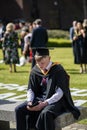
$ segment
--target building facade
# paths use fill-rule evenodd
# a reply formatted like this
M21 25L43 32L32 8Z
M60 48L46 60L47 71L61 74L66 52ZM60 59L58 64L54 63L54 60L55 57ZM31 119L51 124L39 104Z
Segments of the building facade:
M3 19L5 21L10 21L18 19L23 19L28 21L32 21L36 19L37 18L41 18L43 21L43 23L47 28L52 29L68 29L71 25L73 20L78 20L82 21L83 19L87 18L87 1L85 0L52 0L0 0L0 19Z

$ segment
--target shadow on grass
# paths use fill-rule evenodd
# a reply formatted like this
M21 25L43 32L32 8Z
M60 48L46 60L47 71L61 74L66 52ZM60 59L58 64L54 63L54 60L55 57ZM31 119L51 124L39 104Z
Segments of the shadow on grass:
M67 43L61 43L63 44L56 42L48 42L48 45L46 46L51 47L71 47L71 44Z
M80 72L78 70L74 69L67 69L67 71L71 74L80 74Z
M3 67L0 66L0 70L7 70L7 68Z
M4 68L0 68L0 70L6 70Z
M19 71L19 70L15 73L29 73L29 71L25 71L24 69L24 71L22 70Z

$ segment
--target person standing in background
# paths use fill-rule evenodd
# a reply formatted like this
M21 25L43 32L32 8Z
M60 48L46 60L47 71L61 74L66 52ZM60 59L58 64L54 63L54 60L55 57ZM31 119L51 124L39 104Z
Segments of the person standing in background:
M87 19L84 19L83 22L83 43L84 51L83 49L84 53L84 73L87 73Z
M73 38L75 34L76 24L77 26L77 21L75 20L74 22L73 20L72 27L71 26L69 31L70 35L70 39L73 44Z
M48 39L48 34L46 28L45 29L42 25L42 20L41 19L37 19L33 22L35 23L35 27L32 32L32 36L30 40L30 44L32 51L33 56L32 63L32 68L35 64L35 60L34 56L36 51L36 48L41 48L45 47L43 48L47 47Z
M13 23L8 23L6 27L6 29L3 39L4 37L3 42L3 48L5 52L5 56L4 59L6 64L9 64L9 68L10 66L9 71L12 72L12 65L15 73L16 71L16 64L19 63L19 59L18 48L18 36L16 32L15 31L15 27Z
M29 29L29 26L28 28L24 28L24 29L26 33L26 35L24 37L24 42L23 55L24 55L26 60L29 62L30 52L30 39L32 35L32 34Z
M85 36L83 26L81 22L77 22L77 26L75 30L75 34L73 38L73 45L74 59L74 63L76 64L80 64L80 73L85 73L86 72L86 68L87 60L85 50L86 49L84 45L84 38Z
M0 22L0 46L2 46L2 50L3 56L2 64L4 61L4 57L5 53L3 47L3 43L2 45L3 41L2 43L3 40L3 37L6 29L5 28L5 27L1 19Z

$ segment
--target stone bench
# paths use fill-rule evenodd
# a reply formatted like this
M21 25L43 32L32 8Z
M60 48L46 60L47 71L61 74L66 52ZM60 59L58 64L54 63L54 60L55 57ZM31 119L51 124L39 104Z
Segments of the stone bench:
M15 111L14 111L16 106L22 103L23 102L14 102L16 101L12 102L4 100L0 100L0 130L10 130L10 122L15 122ZM69 125L77 122L77 120L74 119L72 114L70 113L65 113L59 116L55 119L55 128L56 126L55 130L62 130L62 128ZM79 121L83 119L87 118L87 107L79 107L79 109L81 113L81 115L78 121Z

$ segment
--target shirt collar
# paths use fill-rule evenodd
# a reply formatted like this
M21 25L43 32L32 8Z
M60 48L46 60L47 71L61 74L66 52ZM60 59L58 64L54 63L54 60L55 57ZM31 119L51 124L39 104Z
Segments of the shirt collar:
M46 68L46 70L49 70L52 64L51 60Z

